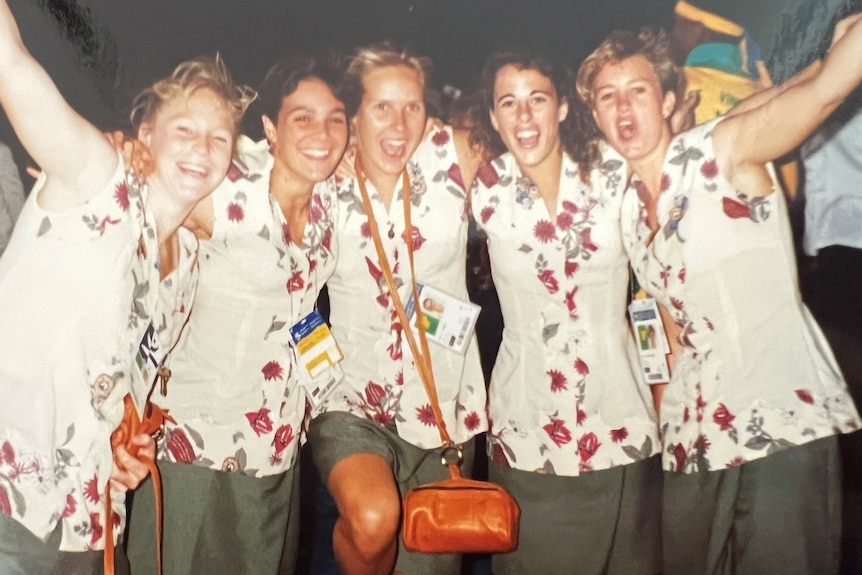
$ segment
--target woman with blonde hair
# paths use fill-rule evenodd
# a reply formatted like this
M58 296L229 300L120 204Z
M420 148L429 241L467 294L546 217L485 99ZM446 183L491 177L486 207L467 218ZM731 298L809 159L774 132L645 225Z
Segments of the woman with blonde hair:
M239 121L250 95L233 84L222 62L208 58L184 63L169 77L155 84L136 99L134 116L138 137L151 148L155 170L146 181L131 173L102 133L68 106L47 74L25 49L10 8L3 1L0 5L0 101L23 145L44 170L28 199L0 265L0 309L4 330L0 352L0 387L5 398L0 407L0 570L4 573L100 573L105 526L112 521L121 534L124 520L123 492L141 482L154 453L153 440L145 435L134 436L133 444L140 449L137 460L120 446L113 456L109 438L123 416L123 398L130 392L140 406L167 351L171 348L191 306L197 279L197 243L191 233L179 227L198 201L212 192L227 172ZM105 517L105 498L112 497L113 517Z
M460 555L410 553L398 545L401 495L412 487L449 476L441 461L441 440L415 360L403 331L407 330L395 311L373 238L375 227L402 301L406 304L414 282L433 287L466 301L466 257L467 219L465 182L471 180L476 162L461 162L470 155L456 143L451 128L434 129L422 140L426 127L425 99L426 61L387 45L359 48L349 65L342 92L356 145L356 177L339 181L336 233L340 253L335 271L328 283L333 334L344 353L344 379L324 400L308 431L315 463L340 512L333 534L333 546L343 574L399 573L440 575L460 573ZM431 344L431 362L443 416L453 440L465 447L466 475L472 458L472 438L486 428L484 385L475 338L470 336L465 355Z
M664 480L663 519L664 574L733 573L837 573L839 552L841 477L835 435L860 429L860 419L825 339L800 298L786 207L769 163L797 147L862 80L862 20L858 14L839 22L825 61L778 88L755 95L724 116L673 137L667 121L676 103L679 71L670 59L666 35L650 30L612 33L580 66L577 90L605 138L629 163L635 175L623 201L622 224L624 241L640 283L666 309L676 363L661 405Z

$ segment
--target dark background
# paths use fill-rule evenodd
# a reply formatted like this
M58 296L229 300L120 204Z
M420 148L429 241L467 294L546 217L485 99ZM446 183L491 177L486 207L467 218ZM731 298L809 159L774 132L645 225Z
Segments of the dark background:
M392 39L434 59L435 70L431 83L438 88L447 83L468 91L488 54L495 49L525 44L539 46L555 59L575 65L612 29L649 25L670 26L675 0L139 0L9 0L28 48L52 76L72 106L102 129L125 128L128 105L135 93L158 77L168 74L179 61L194 56L221 53L237 80L253 85L258 84L269 65L286 54L330 47L341 50L376 40ZM743 24L760 42L773 75L780 79L801 68L821 49L820 42L835 13L842 10L850 0L689 0L695 4L717 11ZM14 141L4 117L0 122L0 140Z

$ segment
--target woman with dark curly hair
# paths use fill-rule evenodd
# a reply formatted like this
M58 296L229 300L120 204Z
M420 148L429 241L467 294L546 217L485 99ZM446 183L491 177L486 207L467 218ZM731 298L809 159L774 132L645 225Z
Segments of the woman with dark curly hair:
M489 478L509 490L521 506L520 542L517 551L492 558L497 575L532 573L555 574L651 574L660 571L660 509L661 481L658 428L648 386L642 382L635 344L627 325L625 308L629 283L628 262L619 229L621 200L626 183L626 163L608 146L594 146L569 111L580 102L567 100L563 72L539 55L523 52L500 52L489 57L481 77L481 96L472 131L473 142L502 155L480 169L472 194L473 217L487 236L492 275L500 299L505 327L489 389Z

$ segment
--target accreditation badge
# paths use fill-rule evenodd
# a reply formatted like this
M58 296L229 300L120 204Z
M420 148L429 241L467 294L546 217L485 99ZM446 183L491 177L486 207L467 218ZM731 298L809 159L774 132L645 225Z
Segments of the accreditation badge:
M339 364L343 359L343 354L319 311L315 310L290 327L290 334L297 362L300 383L313 407L317 408L343 378L343 371Z
M643 381L650 385L670 382L670 375L666 357L670 350L665 332L656 302L653 298L633 299L628 309L636 340L642 371Z

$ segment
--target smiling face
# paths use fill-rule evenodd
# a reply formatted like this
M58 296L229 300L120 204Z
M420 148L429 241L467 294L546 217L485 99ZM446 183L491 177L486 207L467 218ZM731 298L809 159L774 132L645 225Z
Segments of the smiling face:
M376 67L364 75L362 100L353 119L358 157L366 174L377 187L395 182L422 139L425 128L426 116L424 102L424 85L416 72L406 65Z
M154 190L163 190L183 206L191 206L212 192L225 177L232 157L235 124L227 103L210 89L203 88L176 97L162 104L151 120L141 124L138 137L148 147L154 163L154 171L148 179Z
M559 126L568 113L568 103L558 97L553 81L537 70L520 68L508 63L496 73L493 98L494 106L490 111L491 123L508 149L522 168L532 168L540 166L554 154L561 154Z
M335 170L346 146L348 135L347 123L344 105L334 94L328 84L314 77L299 81L295 90L283 98L276 125L266 116L262 118L265 133L277 162L293 177L311 185L324 180Z
M636 167L640 163L650 161L663 162L664 156L671 139L671 134L666 120L674 109L675 97L672 92L663 93L660 81L648 59L640 54L631 57L608 63L596 75L593 85L594 99L592 109L594 119L610 144Z

